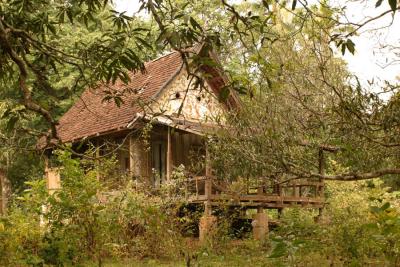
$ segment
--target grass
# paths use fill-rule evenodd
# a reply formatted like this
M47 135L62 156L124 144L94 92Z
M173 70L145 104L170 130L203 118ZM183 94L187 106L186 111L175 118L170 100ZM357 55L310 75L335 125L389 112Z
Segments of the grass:
M268 245L264 245L253 240L237 241L237 240L226 243L223 247L216 249L221 252L219 254L209 253L206 249L202 250L200 249L192 260L190 266L197 267L223 267L227 266L232 267L269 267L292 266L296 264L291 263L286 259L274 259L268 258ZM111 260L104 262L104 267L154 267L158 266L165 267L186 267L187 266L184 256L176 259L125 259ZM312 254L302 257L301 263L297 262L296 266L318 267L329 266L330 264L325 258L317 254ZM95 264L89 264L88 266L92 267L99 266ZM334 266L341 266L340 264Z

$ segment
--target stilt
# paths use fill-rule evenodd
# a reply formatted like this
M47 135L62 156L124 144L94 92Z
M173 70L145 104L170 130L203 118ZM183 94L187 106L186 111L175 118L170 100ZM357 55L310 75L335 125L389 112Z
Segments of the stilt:
M166 180L169 182L171 178L172 172L172 146L171 131L171 127L168 127L167 138L167 150L166 167Z
M204 215L200 218L199 227L199 238L200 242L204 242L214 234L217 218L211 214L211 206L208 200L205 204L205 208Z
M258 208L257 213L253 217L252 225L253 229L253 235L254 239L258 240L262 240L266 238L268 234L269 229L268 228L268 214L263 212L263 208Z
M325 172L325 163L324 152L322 148L319 149L318 159L319 157L318 164L319 174L323 175ZM324 186L319 186L316 188L317 194L316 192L316 197L324 198ZM322 217L323 213L323 208L319 208L318 212L318 216L315 218L315 222L321 222ZM320 177L319 182L323 183L325 181L321 178Z
M278 219L281 219L283 212L283 208L279 208L278 211Z
M323 212L323 208L319 208L318 210L318 214L314 219L315 222L320 223L322 220Z

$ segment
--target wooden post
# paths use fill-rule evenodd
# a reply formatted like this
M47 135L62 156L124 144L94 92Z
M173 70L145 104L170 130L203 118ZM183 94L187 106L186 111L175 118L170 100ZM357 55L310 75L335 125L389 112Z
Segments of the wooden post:
M61 189L61 183L60 172L60 168L47 168L46 171L46 179L47 189L49 194L52 194L58 190Z
M172 172L172 148L171 131L171 127L168 127L167 140L167 154L166 171L166 177L167 181L170 181Z
M5 185L5 174L0 168L0 214L5 214L6 210L6 202L5 188L4 183Z
M215 233L217 218L216 216L208 215L204 215L200 218L199 225L199 238L200 242L204 242L205 241L209 238L212 238L214 233Z
M199 178L195 177L195 182L196 194L196 198L198 198L199 192L198 183L198 179Z
M206 144L206 149L205 172L206 177L205 182L205 192L206 200L204 203L204 215L200 218L199 227L199 238L201 242L205 241L207 237L211 237L214 230L217 219L216 217L212 215L211 197L212 193L212 176L209 155L208 150Z
M5 214L7 213L8 201L11 194L11 184L9 180L7 175L9 171L9 167L11 163L10 157L8 151L5 152L6 164L6 168L4 169L0 169L0 214L6 215Z
M212 192L212 186L210 162L209 153L207 145L206 146L206 150L205 169L205 173L206 177L205 184L205 194L207 201L206 199L205 208L205 215L211 215L211 206L210 204Z
M140 177L142 174L142 161L147 159L143 159L142 149L140 141L138 138L139 137L131 136L129 138L129 154L130 158L129 163L130 167L130 171L133 177Z
M322 148L320 148L319 151L319 165L318 163L319 170L319 174L323 175L325 171L325 165L324 152ZM324 191L323 193L324 189L323 187L319 188L321 189L318 196L323 197ZM323 179L321 178L320 177L319 182L323 182Z
M323 175L324 173L325 166L324 161L324 152L322 148L319 149L318 158L318 162L319 174ZM318 188L317 193L319 195L317 196L322 198L324 194L324 187L322 186L320 187L316 187ZM320 221L323 213L323 208L319 208L319 212L318 214L317 221ZM319 182L323 182L323 178L319 178Z
M99 140L96 140L95 145L96 143L95 150L95 158L97 166L96 177L99 182L101 180L100 169L100 144Z
M259 240L265 239L267 237L269 229L268 228L268 214L264 212L262 207L257 208L257 215L256 213L253 217L252 225L253 229L253 235L254 239Z
M133 139L132 135L130 136L129 137L128 143L129 159L129 168L131 176L135 176L136 175L135 171L134 156L134 146Z
M293 192L295 197L299 197L300 195L299 186L298 188L297 184L294 183L293 186Z
M281 219L283 211L283 208L278 208L278 219Z

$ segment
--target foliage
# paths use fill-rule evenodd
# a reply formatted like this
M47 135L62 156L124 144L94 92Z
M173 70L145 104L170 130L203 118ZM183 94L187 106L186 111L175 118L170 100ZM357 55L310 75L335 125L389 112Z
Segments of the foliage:
M340 183L329 183L329 204L325 211L321 224L314 224L313 219L314 213L299 209L284 213L283 223L276 232L273 232L271 238L273 247L269 257L285 259L292 265L303 262L308 256L319 262L314 265L343 265L350 266L381 265L390 264L395 266L398 259L395 246L390 242L399 229L395 222L398 218L398 208L388 208L392 205L396 207L399 203L398 193L388 193L388 189L383 187L381 182L376 181L372 187L364 182L338 184ZM382 235L378 228L384 230L386 219L393 227Z
M35 1L21 1L0 1L0 23L1 29L0 52L1 56L0 67L0 168L7 170L7 176L11 183L14 191L23 190L24 177L36 175L40 162L40 156L35 151L38 137L49 134L57 138L55 127L59 118L72 104L87 86L95 87L100 83L113 83L118 77L126 83L129 79L128 73L143 68L143 61L154 57L156 52L150 44L154 37L154 29L149 22L139 18L133 18L113 11L109 1L71 1L67 4L62 1L39 0ZM110 91L111 96L110 101L121 102L120 97ZM31 168L32 172L27 173Z
M215 237L203 246L194 245L194 241L183 237L181 223L187 219L178 219L175 203L179 198L179 178L183 173L173 174L177 179L177 187L170 185L152 195L139 192L135 183L129 182L115 191L109 191L109 184L102 184L97 178L99 167L83 160L71 159L70 152L58 151L59 159L63 164L62 175L62 189L50 195L46 191L44 180L29 181L29 187L20 198L15 201L8 215L0 220L0 264L5 265L38 265L45 264L56 265L83 264L88 261L104 264L112 260L152 258L168 262L190 262L195 265L210 262L220 264L229 258L240 265L256 257L266 266L281 266L304 264L309 266L334 265L344 265L361 266L371 264L397 264L400 258L398 245L399 231L399 192L391 192L378 180L368 183L363 182L329 183L327 191L329 203L324 211L324 215L320 224L314 222L315 212L302 209L285 209L279 228L271 231L269 239L264 242L256 242L245 238L241 241L235 241L230 232L232 219L238 217L235 211L228 209L214 210L219 218L219 225ZM113 164L104 159L101 165L113 169ZM107 173L107 169L101 169L101 173Z
M129 182L117 191L108 191L107 187L97 180L98 173L110 173L104 167L114 168L113 163L107 163L105 158L101 164L102 170L85 160L71 159L71 153L64 151L58 151L58 160L64 165L61 170L62 184L62 189L48 195L44 180L40 180L29 182L29 189L15 202L8 215L2 220L0 237L1 243L1 264L36 265L46 264L59 265L77 265L91 258L100 264L104 258L117 257L175 257L186 250L181 245L183 240L177 227L174 207L168 197L162 194L158 196L146 196L136 190L135 183Z
M143 62L166 49L175 49L180 51L189 74L198 78L197 67L216 63L200 57L188 58L186 50L199 43L219 53L224 71L230 82L229 86L221 89L220 100L227 100L231 87L241 94L242 106L240 111L227 117L222 131L212 138L209 145L216 174L222 179L237 180L232 186L233 192L253 183L303 178L341 180L361 180L387 175L391 178L399 178L399 86L388 83L382 88L364 86L347 71L344 62L336 55L357 51L352 37L371 21L379 19L381 15L360 23L343 23L340 19L344 8L335 8L326 1L311 6L300 0L286 2L248 1L232 4L228 1L141 0L143 10L147 10L149 18L133 17L113 11L108 1L0 0L0 168L5 169L14 187L23 190L22 182L29 176L39 177L42 168L39 157L34 151L37 136L50 129L49 139L57 136L57 119L79 95L85 87L129 81L128 71L143 71ZM176 172L174 182L152 192L138 193L139 185L130 182L107 194L102 193L117 188L96 179L100 170L108 179L114 170L111 162L94 163L72 158L68 152L58 152L62 164L63 188L51 195L46 194L44 182L36 180L27 183L28 189L16 198L9 214L0 221L0 263L6 265L75 265L90 260L100 265L105 258L116 257L197 257L199 262L225 262L229 256L244 265L249 264L252 249L256 249L257 257L264 265L366 265L399 264L399 210L398 196L375 181L364 183L333 184L326 193L330 202L326 210L323 224L317 226L313 221L314 213L297 209L285 212L282 225L270 235L270 240L265 244L249 242L236 250L242 258L226 251L232 239L227 229L231 219L222 220L209 249L192 250L182 237L174 203L179 203L182 193L183 168ZM399 8L395 0L384 1L390 9L383 14L394 14ZM105 100L114 100L117 105L121 104L120 96L110 89ZM381 97L381 92L390 95L387 100ZM319 161L318 156L321 151L325 158ZM191 223L197 219L180 218ZM376 6L383 5L383 1L377 1ZM197 83L204 84L201 78Z

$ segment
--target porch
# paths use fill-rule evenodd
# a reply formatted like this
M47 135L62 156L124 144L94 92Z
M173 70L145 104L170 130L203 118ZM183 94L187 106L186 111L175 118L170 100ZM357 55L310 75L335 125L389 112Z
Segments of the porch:
M259 186L249 186L238 192L229 189L229 184L220 182L214 177L200 176L188 178L185 185L185 194L186 198L189 203L207 203L211 206L225 205L249 208L281 209L291 207L318 208L323 208L324 204L324 183L313 181L298 181L279 184L260 180Z

